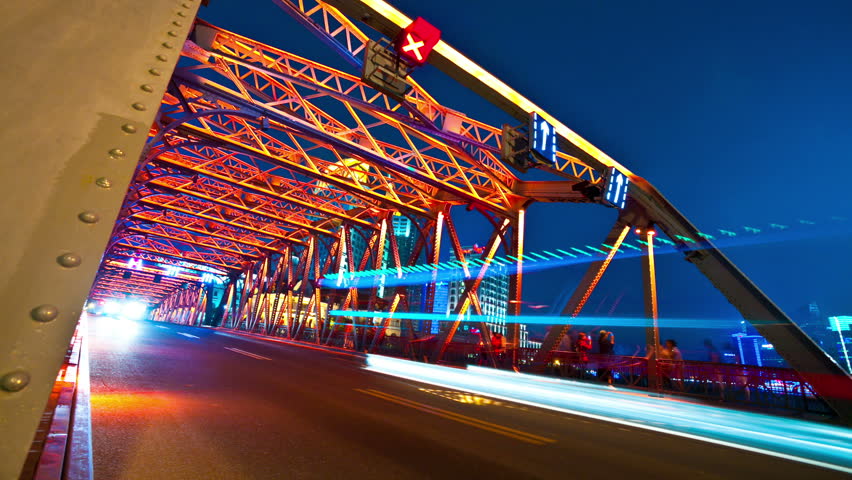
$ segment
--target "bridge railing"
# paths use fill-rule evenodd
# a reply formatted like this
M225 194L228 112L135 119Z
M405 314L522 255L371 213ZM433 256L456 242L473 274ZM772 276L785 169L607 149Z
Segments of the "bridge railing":
M791 369L693 361L673 361L657 360L656 372L660 382L655 391L773 409L792 410L825 414L830 414L831 410L814 392L812 387ZM577 352L555 351L545 367L545 374L574 379L607 382L611 376L612 384L636 388L649 389L648 359L644 357L589 354L585 355L586 360ZM519 354L520 369L530 368L535 349L520 349Z
M663 393L725 402L729 404L790 411L807 412L830 415L831 411L807 383L792 369L691 361L674 362L658 360L656 364L656 376L660 381L653 391ZM615 355L586 354L582 356L576 352L554 351L543 368L544 374L583 381L612 383L617 386L649 390L648 358L643 357ZM375 354L425 361L436 346L437 337L431 336L412 340L397 336L385 336L372 348ZM472 364L490 366L491 362L480 350L480 346L472 343L452 342L446 348L441 363L447 365L462 366ZM318 333L314 328L302 328L294 340L354 350L356 345L352 334L345 334L342 329L329 337L327 332ZM542 371L541 365L533 365L536 348L517 348L518 368L522 371ZM365 337L362 330L357 340L358 351L367 352L373 345L374 331L368 331ZM511 351L495 356L498 368L511 368ZM290 337L284 330L274 332L275 336Z

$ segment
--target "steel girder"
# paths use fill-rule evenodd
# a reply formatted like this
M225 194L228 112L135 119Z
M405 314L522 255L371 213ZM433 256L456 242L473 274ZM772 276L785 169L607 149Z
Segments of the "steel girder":
M144 146L145 134L151 125L177 58L175 51L185 39L201 1L179 0L69 2L58 0L45 0L37 2L8 2L3 7L4 27L1 32L5 69L3 95L4 114L0 133L4 150L0 187L4 208L0 210L1 224L15 227L4 231L4 261L0 262L0 301L7 319L0 334L0 417L3 421L0 439L0 478L18 478L51 391L75 329L134 168ZM46 132L56 132L49 141L32 141ZM22 97L21 92L30 92L37 85L41 95Z
M687 219L649 182L633 173L529 100L474 63L445 42L440 41L430 56L430 63L520 121L526 121L531 112L536 112L554 126L558 135L559 150L568 154L601 174L612 167L630 178L628 209L623 216L627 223L656 225L684 251L687 257L740 312L794 369L798 371L846 422L852 422L852 401L846 392L852 390L852 377L816 344L708 239L702 238L698 229ZM380 33L390 38L394 38L412 20L382 0L327 0L331 5L350 18L359 18ZM682 238L698 239L699 249L686 243ZM565 174L567 170L556 167L554 173ZM308 12L303 9L291 8L292 12Z

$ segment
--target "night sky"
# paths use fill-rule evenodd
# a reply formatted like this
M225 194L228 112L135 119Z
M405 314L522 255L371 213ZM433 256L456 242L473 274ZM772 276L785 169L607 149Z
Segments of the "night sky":
M396 0L391 2L410 17L422 16L443 31L443 39L538 104L621 163L651 182L702 231L714 233L720 228L745 234L744 225L764 229L771 223L796 225L811 238L791 236L783 242L724 249L726 254L789 315L814 300L828 314L852 314L852 206L848 187L852 166L852 1L771 2L656 2L614 1ZM253 2L214 0L198 16L219 26L356 74L333 52L270 1ZM529 251L600 244L615 219L616 211L593 205L536 204L529 209L526 247ZM658 259L660 317L731 319L740 316L695 268L677 255ZM587 306L586 313L608 314L616 298L622 297L613 315L642 315L641 269L638 259L614 262ZM428 65L413 75L443 104L494 125L518 123ZM524 300L559 311L584 270L580 266L530 274L524 280ZM700 358L700 339L712 335L720 341L729 331L662 331L663 338L677 337L689 357ZM460 228L463 243L486 242L485 223L472 218ZM615 331L622 345L643 343L642 331Z

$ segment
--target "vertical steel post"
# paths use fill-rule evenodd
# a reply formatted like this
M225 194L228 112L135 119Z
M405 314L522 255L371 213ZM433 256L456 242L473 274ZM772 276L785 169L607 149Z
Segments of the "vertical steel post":
M563 310L562 315L568 314L572 318L578 316L605 272L612 259L618 251L631 227L618 220L605 239L604 243L613 246L605 259L592 262ZM534 368L539 371L544 369L550 353L558 347L571 325L567 323L563 325L554 325L545 337L541 348L537 351L533 361Z
M501 226L495 230L486 246L486 250L480 258L483 262L475 278L465 280L465 290L454 312L455 318L450 325L449 329L439 335L439 339L430 359L432 363L438 363L444 354L468 308L473 304L477 314L481 314L478 300L477 291L501 242L502 235L509 224L509 220L505 220ZM462 262L466 277L470 277L461 245L456 234L452 219L448 219L447 225L450 238L456 255L459 261ZM482 321L481 326L482 331L481 335L483 346L493 366L497 367L492 352L490 335L486 324Z
M514 222L511 250L513 255L516 259L515 270L509 277L510 286L507 325L507 343L512 344L511 357L511 365L516 368L518 360L518 353L520 346L520 325L516 322L508 322L510 318L521 314L522 300L523 263L524 247L525 219L525 210L519 210L517 219Z
M652 229L646 233L647 253L642 260L645 314L651 323L646 329L646 341L648 345L647 356L648 354L647 369L649 390L660 390L662 386L660 380L657 362L660 345L658 322L658 309L655 266L654 257L654 247L653 242L655 233Z
M434 229L433 241L431 247L430 256L431 264L436 265L440 264L441 241L443 233L443 227L445 219L445 213L441 211L437 213L437 218ZM434 297L436 292L436 288L438 271L437 267L433 267L430 284L427 290L427 296L425 306L427 311L423 313L433 313L434 307ZM425 336L430 335L432 330L432 320L424 320L421 324L421 333Z

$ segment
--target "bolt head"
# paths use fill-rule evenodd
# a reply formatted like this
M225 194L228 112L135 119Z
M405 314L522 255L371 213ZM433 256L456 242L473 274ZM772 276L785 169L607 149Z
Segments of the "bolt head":
M141 111L145 111L146 110L146 106L144 104L137 102L135 103L133 103L132 106L135 110Z
M182 22L178 20L176 20L172 22L172 25L179 27L182 26Z
M161 71L160 70L155 68L151 68L150 70L149 68L149 73L154 76L159 76L161 75Z
M183 12L178 10L177 15L181 17L185 17L187 15Z
M126 124L121 127L124 132L132 134L132 133L136 133L137 129L134 125L130 124Z
M178 33L174 31L168 31L167 34L172 37L177 37L178 35Z
M10 372L0 378L0 388L9 392L17 392L25 388L30 383L30 376L27 372L20 370L16 371Z
M126 154L125 153L124 151L118 148L114 148L109 151L110 156L116 158L122 157Z
M110 180L105 177L101 177L97 179L96 178L95 184L100 187L103 188L110 188L111 184Z
M163 42L162 45L164 48L171 49L173 48L173 44L167 41L165 42Z
M148 93L149 93L153 92L153 88L151 85L147 84L144 84L140 86L140 89Z
M165 55L159 54L156 57L157 60L164 62L166 62L168 59Z
M35 321L42 322L49 322L54 320L57 318L59 311L57 307L53 305L49 304L43 304L31 310L31 316Z
M59 256L56 261L62 266L68 268L73 268L78 266L82 263L82 258L78 254L71 252Z
M90 211L84 211L78 214L78 219L84 223L93 224L99 222L99 216L97 213Z

